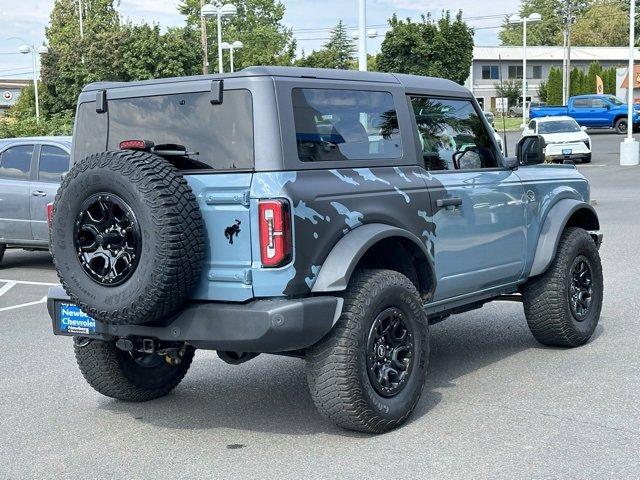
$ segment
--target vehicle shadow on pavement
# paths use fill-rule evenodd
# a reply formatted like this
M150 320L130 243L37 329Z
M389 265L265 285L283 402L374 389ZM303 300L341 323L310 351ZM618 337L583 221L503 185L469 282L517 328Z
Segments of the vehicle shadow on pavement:
M128 415L137 421L161 428L185 430L204 430L227 429L290 435L309 435L325 433L366 439L368 435L345 431L336 427L317 413L306 387L304 360L264 354L242 366L231 366L224 363L211 352L198 351L190 371L181 385L169 396L155 401L138 404L102 399L98 408L118 414ZM446 390L458 388L458 379L529 349L547 349L535 341L529 331L520 305L503 303L455 317L432 327L430 368L422 398L408 423L413 423L425 415L450 394ZM603 327L598 327L594 339L601 333Z
M44 269L53 271L55 269L53 263L50 253L46 251L29 251L13 249L8 249L0 263L0 272L12 269L40 270ZM33 280L38 280L34 276Z

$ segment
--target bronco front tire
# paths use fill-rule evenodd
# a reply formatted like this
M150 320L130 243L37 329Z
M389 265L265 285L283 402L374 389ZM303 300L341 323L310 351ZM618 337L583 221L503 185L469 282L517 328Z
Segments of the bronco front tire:
M543 345L563 347L575 347L585 344L591 337L599 321L603 297L603 282L602 267L598 250L591 236L583 228L566 228L561 236L555 258L548 269L544 273L529 280L522 289L524 309L527 322L534 337Z
M330 333L307 352L307 379L311 395L318 410L337 425L346 429L372 433L382 433L402 424L414 409L420 397L425 380L429 353L429 337L428 324L417 289L407 277L395 271L383 270L364 270L355 273L345 293L345 301L341 317Z
M135 352L126 352L116 347L115 341L109 342L85 339L79 339L74 342L75 355L78 365L85 379L91 387L103 395L116 399L133 402L141 402L163 397L171 391L181 382L189 368L195 352L192 347L187 347L178 365L168 364L163 357L157 354L147 354Z

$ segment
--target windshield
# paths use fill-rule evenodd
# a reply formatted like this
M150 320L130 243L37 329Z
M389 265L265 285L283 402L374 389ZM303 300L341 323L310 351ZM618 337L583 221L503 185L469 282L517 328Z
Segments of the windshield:
M538 131L539 134L550 134L572 132L578 132L581 130L578 124L573 120L560 120L558 121L542 122L539 124Z
M617 106L624 105L625 103L616 97L612 95L608 96L607 95L607 100L611 102L613 104Z

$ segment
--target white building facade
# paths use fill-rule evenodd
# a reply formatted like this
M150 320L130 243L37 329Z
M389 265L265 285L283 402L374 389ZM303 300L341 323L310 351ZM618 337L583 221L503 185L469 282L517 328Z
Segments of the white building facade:
M512 46L489 47L475 46L473 53L473 59L469 77L465 84L474 94L483 109L488 110L495 110L497 94L496 89L501 80L522 80L523 49L519 46ZM532 46L527 48L527 98L533 101L539 100L538 91L540 83L547 80L551 67L562 68L564 52L562 47ZM597 60L603 68L615 67L620 68L627 67L628 61L629 49L625 47L583 47L577 46L571 48L571 68L580 68L586 73L591 63ZM636 53L636 58L640 61L640 48Z

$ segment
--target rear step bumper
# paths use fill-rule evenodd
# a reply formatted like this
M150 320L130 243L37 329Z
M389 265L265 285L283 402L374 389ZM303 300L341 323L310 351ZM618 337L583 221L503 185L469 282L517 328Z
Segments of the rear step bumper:
M162 325L110 325L95 321L95 327L91 326L85 330L81 328L72 332L63 330L61 324L61 307L71 303L63 288L57 285L49 290L47 304L49 314L52 320L54 335L77 336L109 341L119 338L149 338L165 341L187 342L197 348L226 351L275 353L306 348L318 342L334 325L341 313L342 307L342 297L322 296L297 299L279 299L257 300L241 304L210 302L192 302Z

